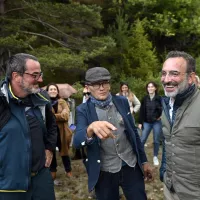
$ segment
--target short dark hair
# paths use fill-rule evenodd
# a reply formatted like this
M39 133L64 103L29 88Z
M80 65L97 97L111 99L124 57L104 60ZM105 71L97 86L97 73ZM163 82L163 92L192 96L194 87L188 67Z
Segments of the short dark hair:
M55 83L49 83L46 88L47 93L48 91L50 86L55 86L56 87L58 92L57 97L58 98L60 98L58 85Z
M153 81L149 81L146 85L146 88L145 86L147 94L149 94L148 89L148 85L151 84L156 88L155 94L157 95L158 93L158 84Z
M167 60L169 58L174 58L181 57L186 60L187 64L187 73L196 72L196 62L194 58L189 54L183 51L171 51L167 54L166 59Z
M6 75L9 80L11 80L12 76L13 71L14 72L17 72L21 74L23 74L26 70L26 63L28 59L31 59L37 61L39 60L34 56L29 54L21 53L17 53L19 54L16 54L10 57L6 64Z

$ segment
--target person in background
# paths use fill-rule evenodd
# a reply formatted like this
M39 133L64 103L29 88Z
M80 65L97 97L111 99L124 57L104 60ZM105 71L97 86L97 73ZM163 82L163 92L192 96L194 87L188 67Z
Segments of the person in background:
M152 179L152 171L149 165L135 125L130 110L129 104L127 98L110 94L110 81L111 77L109 71L102 67L95 67L87 70L85 77L86 85L89 92L91 92L90 98L84 103L78 106L76 110L76 120L77 128L74 137L73 143L76 149L86 145L87 149L87 158L84 160L88 175L88 182L89 192L94 189L98 200L114 200L119 199L119 186L121 186L127 200L145 200L147 199L145 191L144 178Z
M6 74L6 78L1 82L0 91L0 200L40 200L55 200L55 196L53 182L49 168L52 160L53 152L56 146L57 131L55 118L53 114L50 102L41 94L39 85L43 80L43 74L41 70L40 64L36 57L28 54L20 53L10 57L7 63Z
M140 108L141 104L139 100L133 92L132 93L129 87L127 82L121 82L120 87L120 92L115 95L118 95L125 96L128 100L131 112L134 117L134 114L138 112Z
M83 99L82 103L84 103L88 100L90 93L90 91L89 93L86 87L84 87L83 92Z
M160 138L162 134L162 126L161 121L162 107L161 98L158 94L158 87L156 83L152 81L151 81L146 84L146 89L147 95L142 99L140 112L139 115L139 123L138 128L142 130L141 141L144 146L149 136L149 135L153 128L153 140L154 144L153 153L154 154L153 161L154 165L157 166L159 165L158 155L160 142Z
M85 148L83 147L79 149L75 149L74 157L72 158L73 160L80 159L86 159L86 157ZM84 85L83 94L83 98L82 103L86 103L86 102L89 98L90 92L88 92L88 90Z
M200 114L199 110L200 104L200 93L193 81L195 77L196 66L195 59L190 55L181 51L172 51L168 53L161 72L161 82L163 86L166 97L162 99L163 107L162 120L164 139L162 161L160 171L160 178L164 183L164 200L200 200Z
M71 163L69 155L69 151L71 139L72 137L72 133L68 126L68 122L70 110L68 105L66 101L59 96L59 89L57 85L53 83L51 83L47 85L46 90L47 91L49 95L51 100L51 104L53 108L53 113L55 114L58 131L57 144L59 151L65 170L66 175L67 177L71 177L72 176L71 167ZM53 159L51 164L50 169L52 176L52 177L55 181L56 176L57 166L56 153L54 149L53 155ZM55 185L56 184L58 182L54 181Z

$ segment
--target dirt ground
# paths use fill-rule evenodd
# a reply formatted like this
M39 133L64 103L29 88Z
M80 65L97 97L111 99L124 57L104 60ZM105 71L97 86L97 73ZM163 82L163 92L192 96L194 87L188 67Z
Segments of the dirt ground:
M89 199L88 196L89 196L87 188L87 176L82 160L72 160L72 167L73 177L69 178L65 176L63 166L60 159L59 160L59 156L57 156L58 158L58 165L57 180L58 180L63 184L59 186L55 186L56 196L56 200L84 200ZM160 183L159 176L159 167L154 167L153 164L153 159L152 157L153 151L152 136L150 136L147 142L147 147L145 147L145 150L147 154L149 162L151 165L153 169L154 175L154 179L155 180L150 183L146 183L146 190L148 198L148 200L163 200L163 185L161 181ZM160 146L159 157L161 161L162 147L163 146ZM125 200L125 197L123 197L122 200Z

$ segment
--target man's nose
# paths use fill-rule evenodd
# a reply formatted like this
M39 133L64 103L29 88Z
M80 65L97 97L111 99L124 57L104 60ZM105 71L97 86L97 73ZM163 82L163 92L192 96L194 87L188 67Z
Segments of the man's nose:
M171 82L171 75L170 77L168 73L165 75L167 76L161 77L161 81L164 82Z

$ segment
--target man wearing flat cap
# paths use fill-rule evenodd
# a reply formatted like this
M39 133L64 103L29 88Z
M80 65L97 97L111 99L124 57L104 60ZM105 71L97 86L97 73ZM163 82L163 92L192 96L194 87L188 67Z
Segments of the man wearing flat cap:
M109 71L102 67L95 67L90 69L86 72L85 81L86 86L91 95L87 102L77 107L76 111L77 127L74 139L74 146L77 148L87 145L87 157L84 162L88 175L88 187L91 192L94 188L98 200L115 200L119 199L119 186L121 186L127 200L145 200L147 199L145 191L144 181L144 177L148 179L152 179L152 172L150 168L136 128L132 117L127 99L122 96L112 96L110 93L110 81L111 77Z

